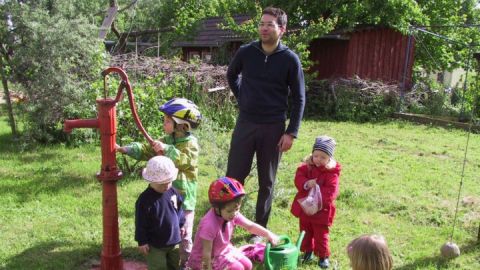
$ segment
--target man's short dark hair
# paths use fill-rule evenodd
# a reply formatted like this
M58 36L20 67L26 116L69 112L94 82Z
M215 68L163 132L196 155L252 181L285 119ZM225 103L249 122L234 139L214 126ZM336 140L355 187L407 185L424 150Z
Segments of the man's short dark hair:
M264 14L270 15L275 17L278 25L281 26L286 26L287 24L287 15L282 9L273 7L272 8L271 6L266 8L262 11L262 15L266 15Z

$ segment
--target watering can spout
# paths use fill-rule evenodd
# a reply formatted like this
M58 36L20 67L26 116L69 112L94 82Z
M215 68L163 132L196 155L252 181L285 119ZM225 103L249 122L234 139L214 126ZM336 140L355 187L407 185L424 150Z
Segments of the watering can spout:
M306 232L302 230L297 240L296 246L299 251L300 249L300 247L304 237L305 233Z

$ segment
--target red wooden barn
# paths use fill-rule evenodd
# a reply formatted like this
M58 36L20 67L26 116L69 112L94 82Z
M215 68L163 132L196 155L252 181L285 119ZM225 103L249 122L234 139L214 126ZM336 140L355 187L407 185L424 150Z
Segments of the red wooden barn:
M332 33L312 41L309 48L310 53L310 57L315 63L310 72L317 72L317 79L346 78L350 78L356 75L363 79L377 80L389 83L401 84L404 83L407 89L411 87L412 79L412 71L414 55L414 39L404 35L390 28L382 27L362 27L350 32Z

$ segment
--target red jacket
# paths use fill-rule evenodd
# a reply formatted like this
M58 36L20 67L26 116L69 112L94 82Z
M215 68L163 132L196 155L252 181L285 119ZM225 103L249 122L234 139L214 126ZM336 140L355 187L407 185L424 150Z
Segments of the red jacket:
M336 167L331 169L327 169L323 167L310 166L303 162L297 169L294 182L298 191L292 204L291 213L297 218L310 220L310 221L315 223L329 226L332 225L336 210L334 202L339 193L339 178L341 169L341 165L337 162ZM308 196L309 190L304 190L304 184L310 179L315 179L321 190L323 208L315 214L311 216L306 215L303 211L298 201L298 199Z

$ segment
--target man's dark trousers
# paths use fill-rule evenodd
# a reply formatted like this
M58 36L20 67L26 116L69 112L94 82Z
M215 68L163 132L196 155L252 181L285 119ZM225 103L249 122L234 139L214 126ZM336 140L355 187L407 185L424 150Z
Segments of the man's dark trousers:
M230 148L226 175L236 179L243 184L251 169L254 154L256 154L257 160L258 182L259 187L256 207L255 222L265 227L267 226L268 221L271 209L273 193L277 170L281 156L279 150L278 143L285 130L285 122L267 123L255 123L238 118L232 137Z

